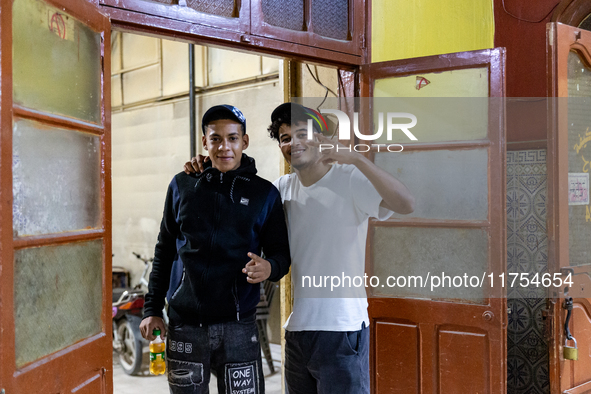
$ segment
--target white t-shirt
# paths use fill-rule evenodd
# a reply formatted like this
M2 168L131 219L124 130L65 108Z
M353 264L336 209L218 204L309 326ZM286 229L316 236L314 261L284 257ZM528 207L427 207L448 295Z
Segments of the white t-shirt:
M355 287L355 276L363 278L365 270L365 250L369 216L384 220L391 216L392 212L379 206L382 199L371 183L355 166L335 164L319 181L308 187L304 187L296 174L284 175L274 182L281 195L288 225L292 265L292 283L294 291L293 311L285 326L288 331L349 331L360 330L362 322L369 324L365 286ZM339 277L339 282L346 282L341 286L335 287L337 281L334 276Z

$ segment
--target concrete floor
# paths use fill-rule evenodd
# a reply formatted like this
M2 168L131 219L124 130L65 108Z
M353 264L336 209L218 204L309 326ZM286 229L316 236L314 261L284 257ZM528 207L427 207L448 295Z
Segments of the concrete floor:
M166 375L155 376L149 375L149 353L147 345L144 350L141 376L130 376L125 374L119 364L118 358L114 353L113 358L113 372L114 394L165 394L169 393ZM266 362L263 356L263 368L265 376L265 390L266 394L281 394L281 348L279 345L271 344L271 349L275 371L274 375L269 375L269 370ZM217 388L216 378L211 375L210 388L210 394L218 393Z

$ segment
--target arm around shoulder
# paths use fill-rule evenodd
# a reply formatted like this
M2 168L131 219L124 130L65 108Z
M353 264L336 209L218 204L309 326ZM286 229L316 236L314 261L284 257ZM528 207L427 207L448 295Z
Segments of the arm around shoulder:
M279 280L288 273L291 262L287 226L284 212L279 193L275 187L272 187L269 198L271 198L270 209L261 231L261 246L265 255L266 260L271 264L271 274L268 280L275 281Z

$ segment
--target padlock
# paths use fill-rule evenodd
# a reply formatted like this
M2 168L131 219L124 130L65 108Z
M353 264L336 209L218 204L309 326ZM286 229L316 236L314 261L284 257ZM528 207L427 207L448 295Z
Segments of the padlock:
M566 345L569 339L568 337L565 337L565 343L563 349L563 355L564 359L569 360L577 360L578 358L578 354L577 343L575 338L571 336L571 338L574 343L574 347L570 347Z

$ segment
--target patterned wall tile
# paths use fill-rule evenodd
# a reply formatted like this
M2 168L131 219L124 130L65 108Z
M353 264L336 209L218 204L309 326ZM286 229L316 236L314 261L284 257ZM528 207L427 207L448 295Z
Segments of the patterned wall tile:
M546 219L547 184L546 157L546 150L507 151L507 273L528 273L527 278L533 278L537 272L539 281L542 274L547 272L548 261ZM545 307L547 294L544 286L531 284L527 287L516 286L507 288L508 304L510 310L507 334L508 352L507 365L508 371L507 392L511 394L549 393L549 373L548 343L544 337L544 326L541 312Z

